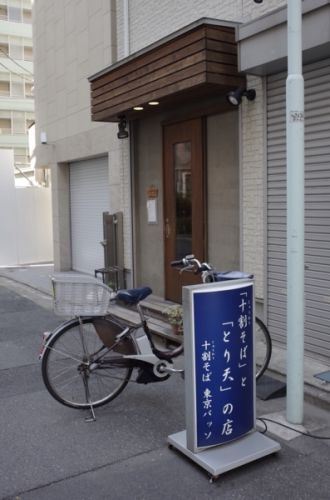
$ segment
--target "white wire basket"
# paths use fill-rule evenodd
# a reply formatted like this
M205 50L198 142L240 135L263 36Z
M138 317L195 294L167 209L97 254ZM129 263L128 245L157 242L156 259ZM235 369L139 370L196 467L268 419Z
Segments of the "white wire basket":
M53 287L54 307L54 312L62 316L102 316L108 313L110 300L114 295L113 290L98 280L87 276L59 275L51 277Z

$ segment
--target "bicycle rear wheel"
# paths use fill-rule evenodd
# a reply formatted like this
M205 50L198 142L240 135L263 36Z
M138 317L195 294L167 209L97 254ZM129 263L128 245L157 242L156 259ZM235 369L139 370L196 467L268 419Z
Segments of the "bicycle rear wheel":
M110 321L106 348L97 333L94 322L101 321L106 323L106 319L83 318L81 325L78 320L68 322L51 338L47 346L42 359L42 377L48 391L57 401L72 408L87 409L104 405L120 394L127 384L132 373L132 368L123 359L121 344L112 347L115 342L116 330L112 331Z
M256 317L255 320L255 351L256 379L258 380L263 374L268 367L271 356L272 351L272 347L271 338L268 330L266 326L260 319Z

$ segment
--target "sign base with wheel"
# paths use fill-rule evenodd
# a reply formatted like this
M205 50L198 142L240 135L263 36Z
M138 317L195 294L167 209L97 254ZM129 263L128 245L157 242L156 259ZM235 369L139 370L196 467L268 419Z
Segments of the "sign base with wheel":
M222 446L214 447L205 450L198 453L194 453L187 448L187 438L186 431L182 431L168 437L168 443L170 447L174 447L194 462L203 468L209 473L211 480L215 480L220 475L228 471L277 452L280 450L280 445L273 440L256 431L234 442Z
M176 448L208 471L213 479L222 473L281 450L280 445L276 442L256 431L255 401L256 395L255 370L254 319L254 298L253 281L249 279L238 280L183 287L184 328L185 380L186 430L168 437L169 445Z

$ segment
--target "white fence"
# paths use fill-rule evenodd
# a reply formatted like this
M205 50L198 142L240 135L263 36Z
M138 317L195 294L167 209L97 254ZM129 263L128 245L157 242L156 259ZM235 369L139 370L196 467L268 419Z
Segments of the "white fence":
M36 187L16 188L14 179L13 156L10 150L0 150L0 266L10 266L34 263L49 262L53 260L52 225L51 193L50 188Z

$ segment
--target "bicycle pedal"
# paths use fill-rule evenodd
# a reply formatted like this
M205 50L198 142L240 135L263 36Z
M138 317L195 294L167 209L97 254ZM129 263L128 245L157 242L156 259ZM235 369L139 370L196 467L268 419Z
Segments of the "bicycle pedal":
M138 374L136 379L135 382L141 384L145 384L157 382L169 379L169 375L167 375L160 377L156 376L151 369L147 368L139 368Z

